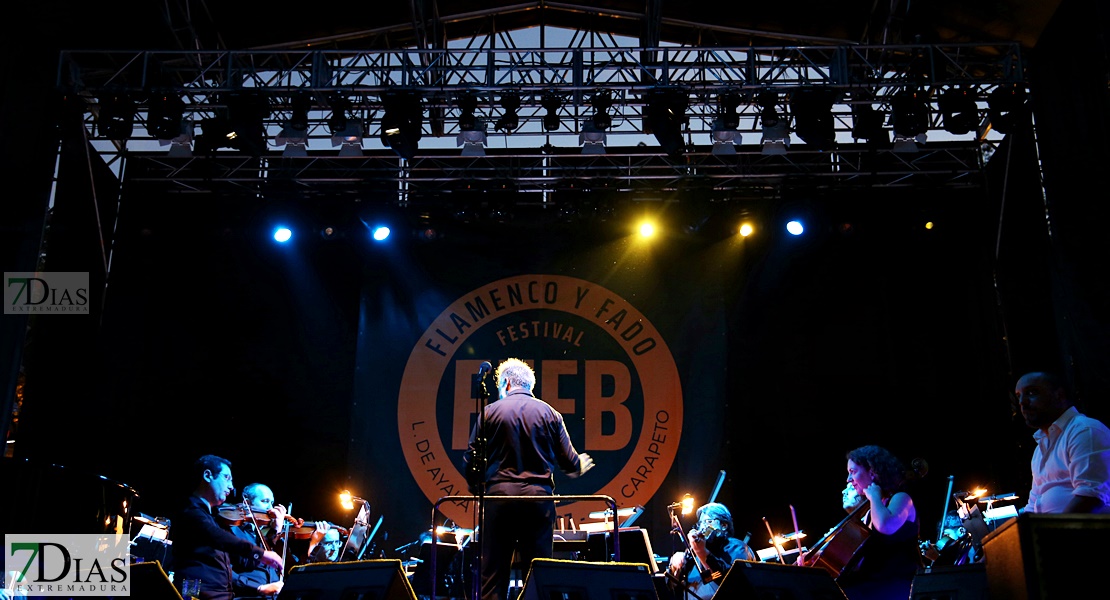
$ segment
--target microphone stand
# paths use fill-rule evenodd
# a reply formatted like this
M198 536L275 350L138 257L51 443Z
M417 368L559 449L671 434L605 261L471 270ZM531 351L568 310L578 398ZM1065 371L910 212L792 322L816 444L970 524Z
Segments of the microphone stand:
M486 475L488 463L487 448L484 425L484 411L489 397L489 393L486 386L486 371L484 363L479 369L476 402L477 419L475 441L475 447L470 467L472 476L475 482L477 501L477 521L478 525L477 554L472 584L472 600L480 600L482 584L481 579L483 555L483 547L487 533L485 525L485 507ZM433 530L433 551L437 550L438 539Z

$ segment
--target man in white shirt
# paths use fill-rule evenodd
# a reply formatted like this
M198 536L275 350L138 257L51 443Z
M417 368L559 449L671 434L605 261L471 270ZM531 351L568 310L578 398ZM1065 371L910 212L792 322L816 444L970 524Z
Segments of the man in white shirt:
M1030 372L1020 377L1014 389L1025 423L1036 430L1033 434L1037 444L1031 461L1032 485L1023 513L1110 513L1110 428L1098 420L1080 413L1073 405L1060 380L1052 373Z

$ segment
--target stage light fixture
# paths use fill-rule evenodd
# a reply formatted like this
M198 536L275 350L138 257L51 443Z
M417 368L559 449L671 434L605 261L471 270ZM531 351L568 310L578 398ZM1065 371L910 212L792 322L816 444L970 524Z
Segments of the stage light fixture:
M719 117L714 122L712 127L711 136L713 145L712 154L717 155L736 155L735 140L741 134L735 129L728 126L723 118Z
M613 102L611 92L607 90L600 90L593 95L591 102L595 112L592 121L592 125L596 130L603 131L610 128L612 124L612 119L608 112L611 107Z
M347 119L345 127L332 135L331 142L333 147L339 146L340 150L337 156L344 157L363 156L362 143L364 135L364 128L361 121L354 119Z
M127 93L108 93L99 99L99 110L97 116L97 127L99 134L111 140L120 141L129 140L133 133L136 105L134 100Z
M293 97L291 101L292 112L290 117L284 124L281 132L275 138L275 144L284 146L283 157L307 157L308 132L308 114L311 104L311 100L307 93L301 92Z
M178 133L169 139L159 139L159 144L163 146L169 145L170 149L166 152L168 157L191 157L193 154L194 131L195 129L193 120L182 119L178 124Z
M200 123L202 132L195 137L195 149L202 154L210 154L221 148L235 148L234 143L235 133L226 117L218 114L212 117L203 118Z
M286 125L279 135L275 136L275 145L284 146L282 154L285 157L307 157L307 135L303 132L299 132Z
M591 119L583 122L581 131L579 137L579 143L582 147L581 154L605 154L605 147L607 136L605 132L597 127Z
M203 119L202 124L205 149L229 148L241 151L255 157L260 157L265 148L265 130L262 122L269 114L269 102L265 96L255 90L231 92L226 99L226 117L218 116L212 119ZM198 146L201 145L198 137Z
M502 131L509 133L516 130L519 126L519 117L517 112L521 104L521 99L519 94L515 92L510 92L501 96L500 101L500 105L504 111L502 115L495 124L495 130Z
M925 92L918 90L905 89L895 95L892 100L891 126L894 132L894 140L892 151L902 153L908 153L917 152L920 146L926 142L929 119L929 110Z
M351 102L349 98L336 94L328 98L328 103L332 110L332 112L327 121L329 132L334 135L342 132L346 130L348 119L348 113L351 107Z
M463 148L461 156L485 156L484 147L487 141L486 124L483 120L477 120L470 128L460 131L457 135L457 145Z
M477 127L477 118L475 112L478 104L478 100L473 94L466 92L458 97L457 104L460 109L460 115L458 121L460 130L465 131L474 131Z
M558 113L563 104L563 100L558 95L553 92L546 92L541 100L541 104L547 112L543 118L544 129L548 131L555 131L559 129L561 125Z
M767 90L759 94L757 101L761 108L760 118L762 131L761 143L762 147L761 154L766 155L786 155L790 143L789 128L786 118L779 115L777 108L778 97L776 92Z
M689 121L689 117L685 113L689 100L688 94L684 91L676 88L665 88L650 90L646 97L646 102L644 122L644 133L650 133L654 135L663 150L671 157L678 157L682 155L685 149L682 131Z
M889 142L889 135L883 127L884 119L883 113L875 109L871 102L863 102L852 105L852 116L853 120L852 135L855 140L863 139L873 143Z
M721 120L724 128L735 130L739 128L740 122L740 117L737 110L741 102L741 98L739 94L730 91L717 96L718 103L717 118Z
M938 100L938 106L942 114L943 127L947 132L960 135L976 130L979 124L978 110L974 91L970 89L953 87L945 91Z
M990 120L991 128L1001 133L1009 133L1015 130L1024 118L1026 94L1025 89L1015 84L998 85L988 96L988 115Z
M159 140L170 140L180 135L182 122L184 117L185 104L181 98L175 94L167 92L152 94L149 105L146 127L148 134Z
M795 120L795 131L802 140L812 147L820 151L832 150L835 146L835 133L832 107L836 98L834 93L830 90L818 88L805 88L794 91L791 95L791 105Z
M291 99L291 115L286 124L295 131L307 131L309 124L309 116L308 114L312 107L312 99L309 93L305 91L300 91L295 93Z
M420 97L413 93L405 92L383 96L384 113L382 120L381 138L384 144L394 150L401 158L410 159L414 158L422 135L423 117L423 107Z

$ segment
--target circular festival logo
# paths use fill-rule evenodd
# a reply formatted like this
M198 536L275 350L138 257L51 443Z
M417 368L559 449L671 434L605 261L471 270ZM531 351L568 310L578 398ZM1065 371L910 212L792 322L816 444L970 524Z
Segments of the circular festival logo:
M577 480L556 473L556 496L602 496L559 502L557 513L580 522L609 506L603 497L611 497L620 508L642 505L658 490L673 464L682 431L682 390L674 360L659 332L632 304L601 286L578 278L550 275L525 275L498 280L475 290L451 304L428 327L410 354L401 383L398 410L399 434L408 467L429 500L443 516L461 525L475 522L476 502L456 497L469 496L462 460L481 402L474 380L482 362L488 359L496 369L499 360L511 357L527 361L537 373L536 396L556 408L563 416L576 450L591 454L598 466ZM495 389L488 401L497 401Z

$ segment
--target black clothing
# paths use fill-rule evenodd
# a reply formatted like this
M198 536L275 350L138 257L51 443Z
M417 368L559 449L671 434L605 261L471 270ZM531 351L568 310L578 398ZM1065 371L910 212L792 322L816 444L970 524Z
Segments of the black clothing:
M212 511L200 497L194 495L189 497L183 510L173 519L169 537L173 544L174 584L180 592L182 582L187 579L201 579L201 600L230 600L233 596L233 581L232 556L241 557L250 564L256 566L264 553L264 549L234 534L217 523Z
M554 468L573 474L581 470L580 459L571 442L560 412L527 391L518 389L484 408L482 422L487 451L487 467L485 471L486 496L552 496L554 489ZM500 501L489 498L484 508L485 519L478 534L482 537L481 576L481 600L503 600L507 596L514 552L518 553L525 570L533 558L551 558L553 553L554 501ZM469 447L464 456L467 467L472 463L479 433L476 427L471 435Z
M237 557L233 563L233 591L235 598L261 598L265 597L258 593L257 588L265 584L280 581L282 576L278 570L269 566L262 565L242 557ZM252 523L243 523L230 529L236 536L252 544L259 543L259 538ZM276 538L267 540L271 548L276 548L275 542L280 542Z
M890 536L873 530L864 542L857 559L857 563L838 578L838 583L850 600L881 600L909 598L913 580L919 568L923 567L919 539L919 526L917 521L907 521Z

